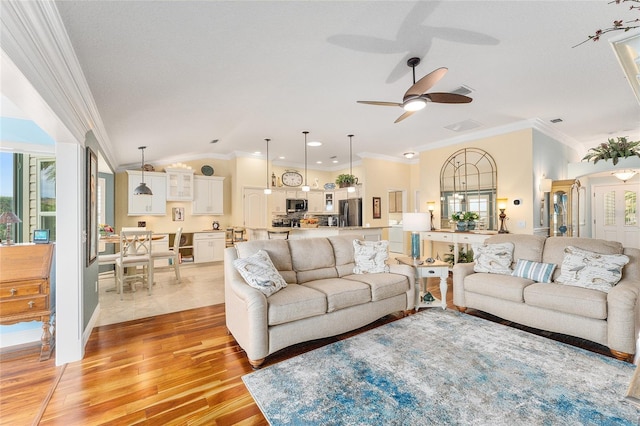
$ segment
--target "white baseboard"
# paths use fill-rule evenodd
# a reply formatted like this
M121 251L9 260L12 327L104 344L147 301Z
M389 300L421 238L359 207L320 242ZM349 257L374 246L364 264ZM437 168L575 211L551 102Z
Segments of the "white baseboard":
M91 333L97 322L101 308L100 303L98 303L88 324L83 333L82 339L82 343L83 347L85 347L91 334Z

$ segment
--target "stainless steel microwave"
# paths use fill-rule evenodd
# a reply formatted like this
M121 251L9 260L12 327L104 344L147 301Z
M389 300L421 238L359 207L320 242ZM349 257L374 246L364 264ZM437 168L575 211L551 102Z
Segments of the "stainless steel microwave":
M296 212L306 212L307 210L307 200L305 199L287 199L286 202L287 213Z

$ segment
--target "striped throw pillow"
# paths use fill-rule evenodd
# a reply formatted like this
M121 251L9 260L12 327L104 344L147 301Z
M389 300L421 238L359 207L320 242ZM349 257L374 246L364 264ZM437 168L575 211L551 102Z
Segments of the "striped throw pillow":
M514 276L530 279L537 282L549 283L552 282L552 276L556 266L555 264L534 262L528 260L518 259L517 263L512 274Z

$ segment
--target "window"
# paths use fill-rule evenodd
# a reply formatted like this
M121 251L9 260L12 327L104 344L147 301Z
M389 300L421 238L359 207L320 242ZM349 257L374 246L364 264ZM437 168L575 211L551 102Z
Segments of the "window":
M637 219L637 192L633 191L625 191L624 202L625 200L625 207L624 214L625 226L635 226L638 224Z
M36 161L38 174L36 175L37 183L37 193L36 228L50 230L50 240L55 242L56 216L56 190L55 186L56 168L55 159L47 158L37 158Z

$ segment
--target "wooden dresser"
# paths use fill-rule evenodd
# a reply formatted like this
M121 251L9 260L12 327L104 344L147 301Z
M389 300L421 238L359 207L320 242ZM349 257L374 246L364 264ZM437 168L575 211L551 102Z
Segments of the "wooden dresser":
M26 321L41 321L43 330L41 341L41 349L40 360L49 359L55 344L55 334L52 330L51 318L52 314L50 288L50 276L54 250L54 244L26 244L20 245L0 246L0 325L8 325Z

